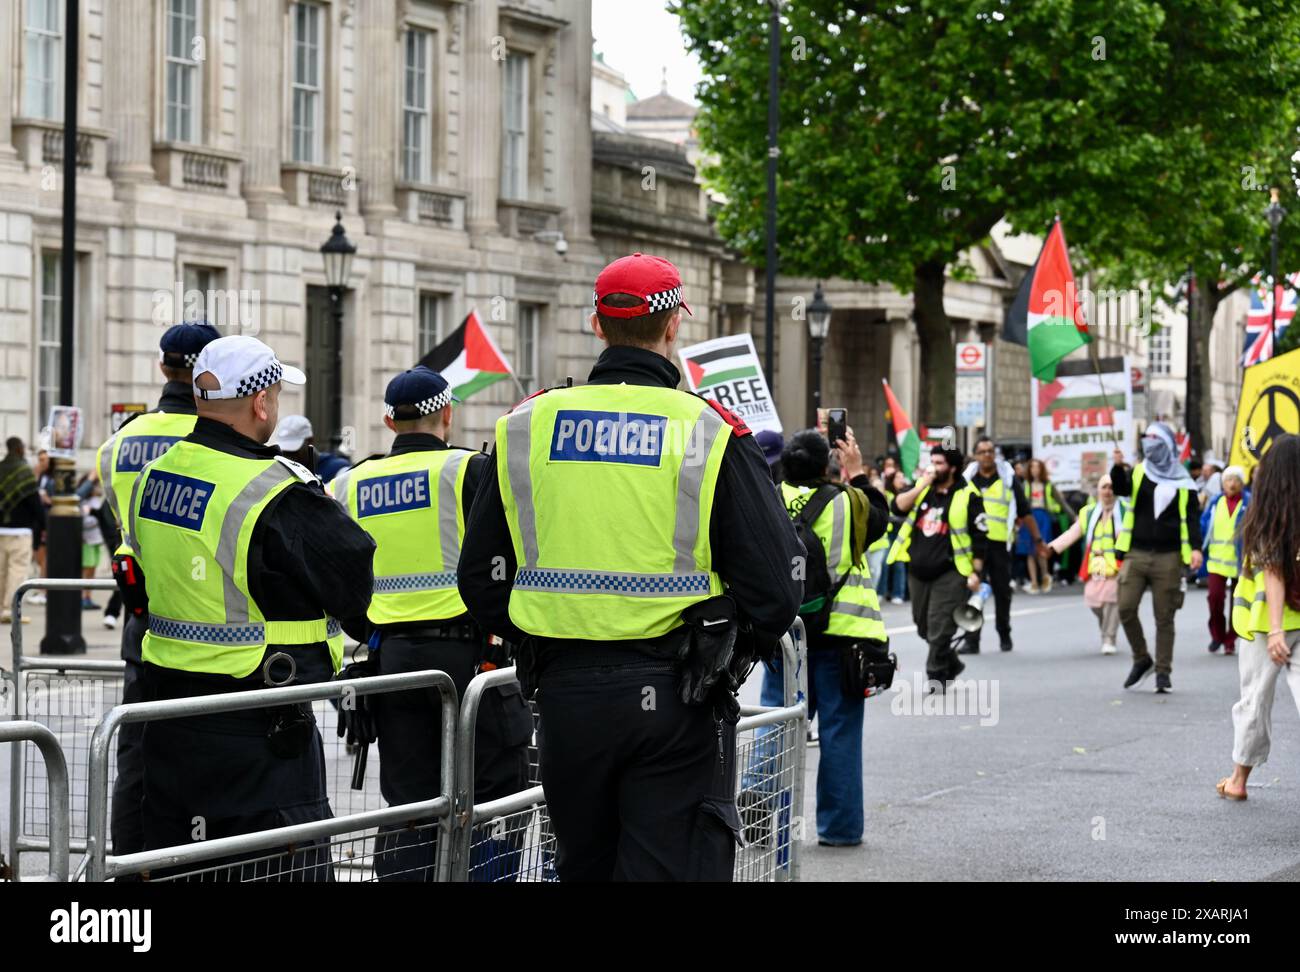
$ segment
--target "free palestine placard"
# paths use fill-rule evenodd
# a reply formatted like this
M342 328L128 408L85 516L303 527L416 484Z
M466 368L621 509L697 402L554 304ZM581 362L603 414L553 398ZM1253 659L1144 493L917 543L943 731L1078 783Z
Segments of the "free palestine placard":
M744 420L754 432L769 428L781 434L782 428L751 335L747 333L714 339L679 350L679 355L684 363L688 388L715 401Z

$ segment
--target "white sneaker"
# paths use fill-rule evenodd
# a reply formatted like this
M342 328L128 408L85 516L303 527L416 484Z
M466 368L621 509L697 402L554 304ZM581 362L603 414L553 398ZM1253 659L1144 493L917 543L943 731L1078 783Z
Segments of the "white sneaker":
M1101 653L1104 655L1113 655L1117 653L1117 647L1112 643L1103 643L1101 647Z
M107 615L103 615L103 623L105 628L112 630L116 629L118 625L118 618L112 615L105 614Z
M43 605L47 603L47 599L45 593L42 591L32 591L27 596L28 603L39 605Z
M894 597L890 599L892 604L897 605L901 605L904 603L904 599L900 597Z

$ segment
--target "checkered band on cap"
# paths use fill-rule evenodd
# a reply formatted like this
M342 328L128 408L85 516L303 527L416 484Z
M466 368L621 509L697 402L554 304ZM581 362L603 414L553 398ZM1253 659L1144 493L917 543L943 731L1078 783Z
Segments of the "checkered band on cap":
M160 362L166 363L169 356L174 360L180 358L183 367L192 369L199 356L199 352L195 352L183 354L176 352L171 352L159 351L159 358Z
M251 396L281 380L282 374L282 366L277 360L262 370L240 380L236 388L234 397L238 398Z
M651 312L666 310L681 304L682 298L680 286L668 290L645 296Z
M452 394L450 385L436 396L414 403L403 403L396 406L386 403L384 407L386 416L390 418L395 417L396 408L403 407L414 407L421 416L426 416L440 410L452 402Z

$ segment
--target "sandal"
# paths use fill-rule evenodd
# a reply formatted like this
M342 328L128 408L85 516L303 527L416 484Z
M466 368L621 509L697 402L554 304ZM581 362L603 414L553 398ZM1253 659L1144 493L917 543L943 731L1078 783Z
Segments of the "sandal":
M1221 797L1234 801L1245 801L1248 796L1244 793L1238 794L1227 792L1227 786L1231 778L1225 778L1216 783L1216 790Z

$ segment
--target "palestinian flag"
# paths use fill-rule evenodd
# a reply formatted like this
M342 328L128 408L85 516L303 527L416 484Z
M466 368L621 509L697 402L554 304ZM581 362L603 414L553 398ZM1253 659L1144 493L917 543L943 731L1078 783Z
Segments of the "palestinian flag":
M682 356L688 370L690 383L694 390L702 393L713 386L732 380L755 377L760 374L759 364L747 335L733 342L725 343L690 357Z
M441 343L422 357L418 363L439 372L450 385L453 395L462 400L488 386L513 374L512 369L475 310L471 310L460 326Z
M921 445L919 436L892 391L887 380L882 378L887 405L892 421L900 456L900 467L909 480L913 478L920 461Z
M1005 340L1028 346L1032 374L1040 380L1050 382L1055 379L1057 362L1091 340L1079 301L1059 216L1054 223L1034 266L1026 276L1007 317L1004 332Z

